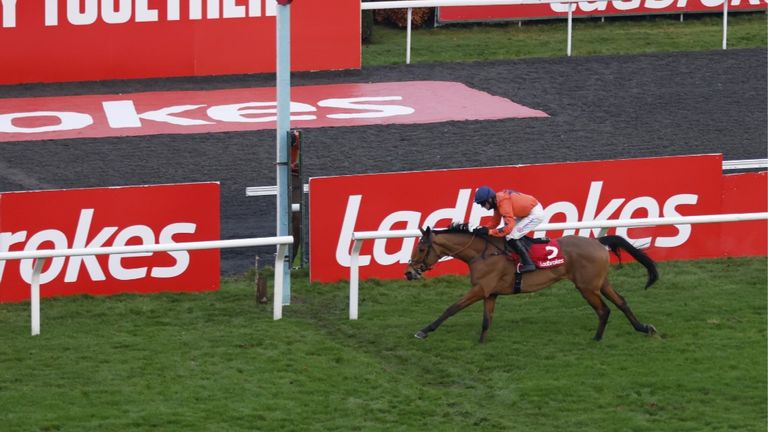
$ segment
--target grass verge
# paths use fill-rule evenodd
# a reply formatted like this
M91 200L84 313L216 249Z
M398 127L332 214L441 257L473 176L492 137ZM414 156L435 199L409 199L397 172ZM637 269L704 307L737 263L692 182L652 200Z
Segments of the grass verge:
M557 57L566 55L567 34L565 20L551 21L529 21L520 26L516 24L494 25L468 25L418 29L413 31L412 40L411 63L420 63L497 60L534 57ZM573 26L572 56L591 55L636 54L658 52L714 50L722 48L722 15L686 15L682 23L678 15L623 18L607 18L604 23L597 19L576 19ZM405 30L381 25L375 25L371 42L363 45L362 66L405 64L406 36ZM766 30L767 20L765 12L730 14L728 24L728 49L768 47Z
M294 274L292 304L284 309L284 320L272 321L270 307L255 304L252 279L228 280L216 293L45 299L42 305L42 335L29 337L29 304L0 304L0 402L3 431L245 430L332 431L342 430L449 431L479 430L568 431L620 430L635 431L764 431L766 426L766 258L660 263L661 281L643 291L644 269L632 264L611 271L615 286L626 297L641 320L654 324L661 333L655 338L636 333L615 307L602 343L590 340L598 319L569 283L561 283L540 293L500 298L487 344L477 344L483 311L476 304L450 319L424 342L411 335L434 318L467 289L466 277L442 277L414 283L372 280L362 283L359 321L347 320L347 283L309 285L304 274Z

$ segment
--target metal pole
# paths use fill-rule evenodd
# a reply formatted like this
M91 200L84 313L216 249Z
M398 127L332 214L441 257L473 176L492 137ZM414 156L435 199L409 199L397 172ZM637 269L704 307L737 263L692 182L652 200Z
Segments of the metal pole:
M277 50L277 149L276 153L277 187L277 236L289 236L289 227L292 215L291 210L289 179L289 150L288 133L290 126L290 4L278 4L276 16ZM281 302L285 305L290 305L290 263L281 266L283 273L282 278L283 286ZM288 262L290 255L287 248L277 247L277 254L283 253L283 260Z
M307 268L309 265L310 256L309 245L309 198L308 193L304 193L303 184L302 182L300 185L302 192L302 203L301 208L302 216L302 222L301 226L302 234L302 254L301 258L302 262L302 268Z
M42 269L47 258L39 258L34 260L34 268L31 280L31 291L30 295L31 313L31 335L35 336L40 334L40 277Z
M410 64L411 50L411 43L412 21L412 8L407 8L407 43L406 60L406 64Z
M571 56L572 48L572 19L573 3L569 3L568 6L567 39L567 56Z
M281 299L284 295L285 284L286 280L284 278L285 259L280 257L285 255L288 251L288 244L281 244L277 246L277 250L275 262L275 271L273 293L273 320L280 320L282 317L282 309L283 303Z
M723 30L722 49L725 50L727 49L727 38L728 16L728 1L730 0L724 0L723 9Z
M355 239L353 245L350 258L350 283L349 306L349 320L358 320L359 284L359 256L363 240Z

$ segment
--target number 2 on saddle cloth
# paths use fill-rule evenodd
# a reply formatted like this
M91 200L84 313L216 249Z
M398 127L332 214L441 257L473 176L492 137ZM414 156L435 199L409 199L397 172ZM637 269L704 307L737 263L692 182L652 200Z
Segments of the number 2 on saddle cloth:
M565 263L565 259L562 253L559 243L556 239L550 239L546 238L540 239L536 239L525 236L519 240L528 251L530 257L538 269L552 268L559 266ZM517 254L510 250L508 253L507 258L516 263L519 263L519 258Z

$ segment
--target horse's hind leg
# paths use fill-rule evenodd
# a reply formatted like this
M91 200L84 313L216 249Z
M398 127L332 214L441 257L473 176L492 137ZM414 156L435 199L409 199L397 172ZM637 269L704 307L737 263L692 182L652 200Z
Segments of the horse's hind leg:
M486 338L488 330L492 322L493 313L495 308L496 302L498 295L494 294L484 299L484 312L481 335L480 336L480 343L484 342Z
M602 339L605 328L610 314L610 310L606 304L604 303L597 290L584 289L583 287L577 287L581 292L582 295L585 299L595 311L599 320L598 327L593 338L596 342Z
M636 317L624 298L618 293L614 289L608 280L606 278L601 289L601 293L622 311L630 322L636 331L652 335L656 333L656 329L653 325L641 323Z
M429 333L437 329L446 319L472 304L483 298L484 298L483 291L478 285L468 292L460 299L455 303L450 306L434 321L416 333L414 336L420 339L425 339Z

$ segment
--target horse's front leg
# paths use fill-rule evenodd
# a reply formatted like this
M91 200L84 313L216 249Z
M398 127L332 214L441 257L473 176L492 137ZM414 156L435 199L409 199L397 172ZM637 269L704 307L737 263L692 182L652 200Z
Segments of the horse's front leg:
M446 319L462 310L468 306L485 297L483 291L479 286L475 286L460 299L455 303L451 305L434 321L420 330L414 335L416 338L423 339L427 338L429 333L436 330Z
M484 299L484 313L482 325L482 329L480 337L480 343L484 343L487 335L488 330L491 326L493 313L495 308L496 301L498 296L497 294L492 294L492 295Z

